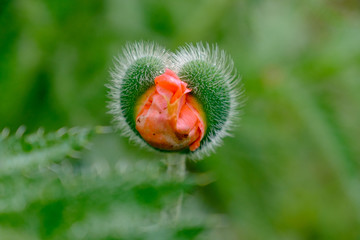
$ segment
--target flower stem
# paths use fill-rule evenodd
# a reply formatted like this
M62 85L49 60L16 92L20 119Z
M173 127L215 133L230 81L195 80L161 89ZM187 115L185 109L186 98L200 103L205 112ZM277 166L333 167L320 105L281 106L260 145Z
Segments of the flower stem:
M177 182L183 182L185 178L186 170L186 155L184 154L178 154L170 153L172 154L167 154L167 156L165 160L165 164L167 165L167 169L166 173L169 180ZM165 221L170 221L174 223L177 221L180 216L181 212L183 197L184 194L182 190L179 196L175 201L167 203L162 212L162 219Z
M184 181L186 169L186 165L185 160L186 162L186 156L185 154L181 154L171 153L172 154L167 154L166 164L167 166L167 176L172 180L174 180L180 182Z

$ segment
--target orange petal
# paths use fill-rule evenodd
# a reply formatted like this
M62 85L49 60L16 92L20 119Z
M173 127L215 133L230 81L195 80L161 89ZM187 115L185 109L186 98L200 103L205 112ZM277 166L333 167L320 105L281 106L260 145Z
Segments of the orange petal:
M166 69L165 73L155 78L155 87L148 90L139 100L136 119L136 128L145 141L154 147L165 150L179 150L188 148L192 151L196 150L199 146L205 132L204 115L199 104L194 97L190 96L191 89L187 89L187 84L179 79L173 71Z

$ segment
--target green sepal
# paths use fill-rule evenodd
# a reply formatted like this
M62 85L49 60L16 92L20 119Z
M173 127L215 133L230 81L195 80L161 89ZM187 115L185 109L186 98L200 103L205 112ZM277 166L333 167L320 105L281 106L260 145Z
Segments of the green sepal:
M230 90L229 86L222 84L218 84L224 82L223 75L217 71L217 68L208 62L200 60L194 60L183 65L178 74L181 80L185 81L190 89L192 89L192 93L198 100L202 106L205 113L207 129L204 137L201 142L199 151L203 147L205 142L211 142L211 136L215 135L219 131L221 131L229 116L230 108Z
M124 116L127 123L135 134L140 135L135 127L135 120L136 116L135 107L138 99L151 87L155 85L154 82L155 77L160 75L164 73L165 67L161 59L151 56L147 56L137 60L132 64L131 64L126 72L121 85L120 90L120 100L121 110Z

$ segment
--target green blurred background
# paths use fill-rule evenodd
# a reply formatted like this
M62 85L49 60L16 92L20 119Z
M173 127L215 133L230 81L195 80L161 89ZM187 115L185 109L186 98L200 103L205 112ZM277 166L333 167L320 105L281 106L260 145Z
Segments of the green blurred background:
M223 239L360 239L360 74L360 2L356 0L274 0L198 0L167 1L143 0L66 1L60 0L0 0L0 128L9 127L13 132L21 125L26 125L28 133L43 127L47 132L63 127L109 125L112 118L106 112L107 90L104 86L109 80L109 70L113 65L113 60L127 41L147 40L154 41L172 50L186 43L201 41L217 44L232 56L246 90L247 103L243 110L242 119L234 130L232 138L226 138L224 145L214 154L197 163L188 162L188 170L194 174L212 176L193 193L209 214L225 216ZM94 140L93 147L99 155L132 159L143 158L148 154L116 134L109 134Z

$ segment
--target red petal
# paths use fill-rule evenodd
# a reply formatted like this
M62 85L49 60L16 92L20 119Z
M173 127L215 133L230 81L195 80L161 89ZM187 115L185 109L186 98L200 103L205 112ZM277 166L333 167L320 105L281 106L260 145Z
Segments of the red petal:
M154 147L166 150L180 150L189 147L192 152L200 146L201 139L203 138L205 126L204 121L200 113L200 108L195 99L188 94L192 90L187 88L187 84L179 79L173 71L166 69L165 73L155 78L155 88L150 93L146 93L148 98L141 98L141 105L136 118L136 128L145 141Z

